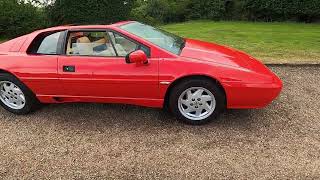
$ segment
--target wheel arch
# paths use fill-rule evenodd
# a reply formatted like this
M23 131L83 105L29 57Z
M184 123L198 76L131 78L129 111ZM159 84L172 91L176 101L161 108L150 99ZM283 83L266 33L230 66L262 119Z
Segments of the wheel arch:
M0 67L0 74L9 74L13 76L18 79L18 77L13 73L4 69L1 69Z
M1 104L4 108L10 112L11 112L18 115L23 115L33 111L39 108L40 102L39 100L32 90L19 79L15 74L3 69L0 69L0 73L3 79L3 81L8 81L16 86L20 88L25 97L25 105L20 109L15 109L5 104Z
M226 92L224 88L220 82L215 78L207 75L203 75L197 74L199 75L190 75L181 77L174 80L169 86L166 91L164 99L163 108L167 109L168 107L170 94L173 88L182 82L191 79L200 79L207 80L219 86L219 87L223 92L225 96L226 103L227 105L227 99Z
M12 76L18 80L19 81L31 91L36 98L36 95L32 89L26 84L17 76L13 73L7 70L3 69L0 68L0 74L8 74Z

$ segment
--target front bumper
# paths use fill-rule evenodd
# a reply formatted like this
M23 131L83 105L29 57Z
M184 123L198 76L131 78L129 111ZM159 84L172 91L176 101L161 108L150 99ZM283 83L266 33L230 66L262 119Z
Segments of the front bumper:
M228 83L224 84L223 85L225 89L227 98L227 108L232 109L245 109L258 108L262 108L266 106L271 103L274 99L278 97L282 89L283 85L281 81L278 77L274 76L274 82L267 84L246 83L246 84L235 82Z

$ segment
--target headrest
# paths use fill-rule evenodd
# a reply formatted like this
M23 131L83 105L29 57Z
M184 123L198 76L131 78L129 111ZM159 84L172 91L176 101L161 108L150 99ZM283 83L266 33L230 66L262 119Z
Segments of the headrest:
M88 37L84 37L86 36L82 37L77 39L77 43L91 43L91 42Z

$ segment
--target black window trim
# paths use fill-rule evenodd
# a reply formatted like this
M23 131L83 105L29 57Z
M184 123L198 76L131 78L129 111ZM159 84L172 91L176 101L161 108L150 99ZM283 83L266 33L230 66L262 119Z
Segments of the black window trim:
M109 39L114 50L115 51L116 57L120 57L117 51L117 49L116 49L114 44L108 31L106 31L106 33Z
M62 34L60 36L58 41L57 52L59 55L62 55L64 50L63 47L63 46L65 42L64 43L65 39L66 35L67 37L67 30L64 30Z
M139 49L142 45L143 46L148 49L148 52L147 57L150 58L151 56L151 48L148 46L142 43L131 38L124 34L114 30L106 28L107 29L76 29L66 30L65 29L64 40L61 44L61 51L62 51L60 55L62 55L72 57L93 57L98 58L96 57L105 58L124 58L127 56L118 56L114 45L110 37L108 32L112 32L118 34L137 44ZM67 48L67 43L69 36L71 32L106 32L106 33L110 39L111 42L114 49L116 53L116 56L102 56L84 55L68 55L66 54Z

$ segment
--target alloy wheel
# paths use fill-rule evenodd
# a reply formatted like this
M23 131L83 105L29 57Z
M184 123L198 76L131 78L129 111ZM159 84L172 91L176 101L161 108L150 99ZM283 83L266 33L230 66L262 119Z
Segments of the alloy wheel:
M199 121L209 117L214 111L216 107L216 101L215 97L208 89L201 87L191 87L184 91L180 96L178 100L178 107L181 114L190 120Z
M0 100L7 106L13 109L18 110L23 109L25 105L26 101L25 96L21 89L18 86L11 82L7 81L1 81L0 84Z

